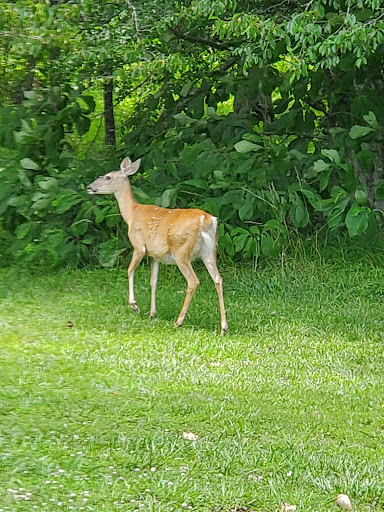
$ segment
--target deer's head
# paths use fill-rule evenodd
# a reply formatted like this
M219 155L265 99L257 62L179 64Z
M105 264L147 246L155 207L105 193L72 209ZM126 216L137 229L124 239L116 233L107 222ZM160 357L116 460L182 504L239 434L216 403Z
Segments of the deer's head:
M141 160L139 159L133 162L127 157L120 163L120 170L110 172L100 177L85 188L89 194L116 194L122 189L128 177L129 176L135 174L139 168Z

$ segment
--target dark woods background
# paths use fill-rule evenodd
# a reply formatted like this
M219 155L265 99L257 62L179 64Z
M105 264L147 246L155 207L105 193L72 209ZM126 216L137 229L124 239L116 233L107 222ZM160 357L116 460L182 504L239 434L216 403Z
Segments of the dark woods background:
M226 0L176 2L131 0L19 0L0 3L0 250L4 264L25 262L73 265L98 264L110 267L129 255L126 230L113 197L88 198L83 187L98 176L116 168L123 157L142 158L142 173L132 180L137 200L167 207L201 207L220 218L220 254L231 259L275 258L296 240L307 239L329 243L336 238L355 240L357 245L369 248L381 235L384 198L383 128L384 124L383 36L384 10L379 0L244 1Z

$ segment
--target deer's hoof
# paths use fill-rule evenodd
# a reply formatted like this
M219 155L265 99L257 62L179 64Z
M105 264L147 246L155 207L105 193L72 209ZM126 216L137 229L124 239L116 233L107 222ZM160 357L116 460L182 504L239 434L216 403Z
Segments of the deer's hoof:
M221 335L225 335L227 333L228 329L228 325L226 324L222 326L221 331Z
M140 310L136 303L137 302L130 302L130 306L133 311L137 314L141 313L140 312Z

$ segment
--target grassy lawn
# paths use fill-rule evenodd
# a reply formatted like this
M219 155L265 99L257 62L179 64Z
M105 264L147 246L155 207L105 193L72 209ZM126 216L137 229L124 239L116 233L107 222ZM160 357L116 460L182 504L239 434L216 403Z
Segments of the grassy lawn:
M193 510L201 512L242 510L279 511L283 502L297 505L299 511L325 511L334 508L333 501L340 491L349 495L357 510L383 510L384 472L384 314L384 267L367 259L325 261L319 258L313 261L292 261L282 268L265 265L258 271L230 267L222 272L230 333L225 337L219 336L219 309L214 287L205 270L197 268L201 282L183 329L172 328L181 306L185 285L176 268L161 266L158 291L158 320L147 319L150 299L148 266L141 266L136 275L136 299L142 311L139 317L127 308L126 270L67 271L33 274L21 269L0 269L0 511L172 511ZM182 438L183 430L197 434L196 442Z

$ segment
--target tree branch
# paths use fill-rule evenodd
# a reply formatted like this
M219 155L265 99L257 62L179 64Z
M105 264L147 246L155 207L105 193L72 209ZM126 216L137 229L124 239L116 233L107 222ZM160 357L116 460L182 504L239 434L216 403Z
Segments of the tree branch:
M136 34L137 39L139 36L139 25L137 13L136 9L130 0L126 0L126 2L128 6L132 11L132 14L134 22Z
M129 90L129 96L133 92L138 89L146 83L152 76L153 75L149 74L148 75L141 83ZM102 111L102 112L88 116L91 119L103 116L105 114L105 110ZM113 104L113 109L117 106L128 97L128 93L123 99L121 99ZM112 79L116 77L112 76L103 76L103 78L108 79Z
M204 93L213 85L211 84L204 90L200 87L196 87L192 89L187 97L179 103L175 102L176 107L178 112L182 111L185 107L194 97L203 92ZM239 56L230 56L225 62L221 64L218 71L223 72L221 71L226 71L232 67L240 58Z
M222 50L231 50L230 46L224 43L218 41L207 39L200 37L190 35L182 32L177 28L168 27L169 29L177 38L192 42L211 47Z

